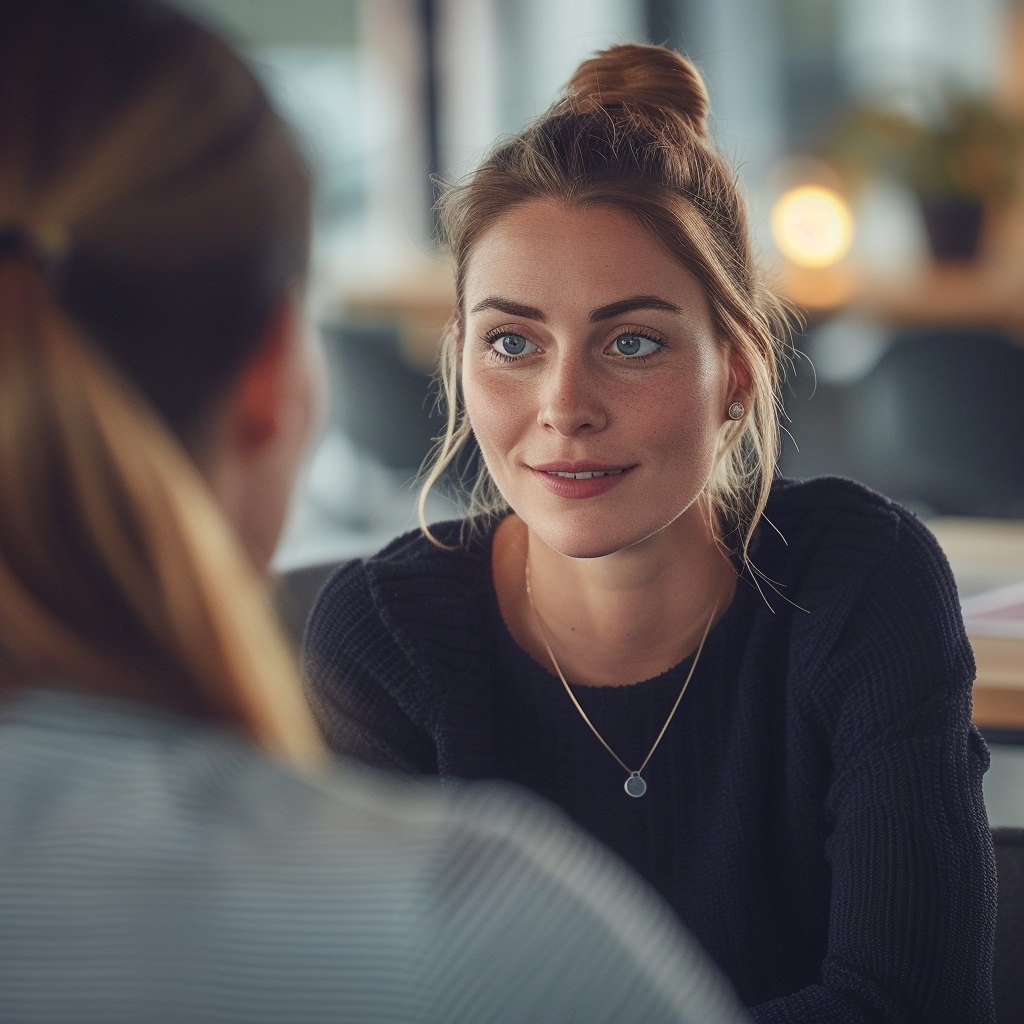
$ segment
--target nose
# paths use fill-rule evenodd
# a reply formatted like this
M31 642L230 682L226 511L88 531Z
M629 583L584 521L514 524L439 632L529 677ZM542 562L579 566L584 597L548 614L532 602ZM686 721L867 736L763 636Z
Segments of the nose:
M537 419L541 427L553 430L562 436L569 437L581 432L598 432L607 426L607 412L603 401L596 368L589 366L586 359L562 353L555 362L543 384Z

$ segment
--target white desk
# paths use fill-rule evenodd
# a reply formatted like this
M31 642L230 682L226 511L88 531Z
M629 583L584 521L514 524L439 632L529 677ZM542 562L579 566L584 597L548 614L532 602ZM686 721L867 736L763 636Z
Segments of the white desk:
M949 559L963 596L1024 580L1024 522L995 520L943 518L930 521L929 525ZM968 632L977 662L977 677L974 689L974 721L982 728L1024 730L1024 640L985 636L973 636Z

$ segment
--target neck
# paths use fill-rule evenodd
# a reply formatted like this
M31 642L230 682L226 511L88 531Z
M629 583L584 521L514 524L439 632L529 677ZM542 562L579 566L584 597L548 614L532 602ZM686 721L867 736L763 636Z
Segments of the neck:
M495 538L494 574L503 616L517 641L539 662L553 669L544 641L548 641L569 683L600 686L630 684L658 675L695 651L712 617L720 617L732 600L737 574L709 528L705 511L694 508L656 535L626 549L595 559L570 558L554 550L515 516L503 521ZM528 563L534 603L527 598L525 581Z

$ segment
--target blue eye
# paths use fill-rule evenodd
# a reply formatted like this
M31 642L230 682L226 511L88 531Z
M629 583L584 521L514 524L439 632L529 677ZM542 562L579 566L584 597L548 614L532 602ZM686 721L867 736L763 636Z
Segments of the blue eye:
M497 354L508 357L514 357L530 353L539 350L537 346L521 335L513 333L503 333L489 339L487 343Z
M644 335L636 333L626 333L616 338L614 343L617 354L628 357L641 357L651 355L661 348L662 344Z

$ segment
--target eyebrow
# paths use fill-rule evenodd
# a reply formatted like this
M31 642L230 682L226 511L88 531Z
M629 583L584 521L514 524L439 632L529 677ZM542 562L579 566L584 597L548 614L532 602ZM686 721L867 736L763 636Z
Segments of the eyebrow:
M542 322L546 322L546 317L540 309L524 304L515 302L495 296L491 296L476 304L470 312L474 314L490 309L504 313L510 316Z
M617 301L593 310L589 317L590 322L595 323L615 318L629 312L641 309L655 309L677 314L683 312L678 306L659 297L651 295L639 295ZM474 314L491 309L519 318L533 320L542 323L546 322L546 316L539 308L516 302L496 296L489 296L478 303L469 311Z
M593 323L615 318L629 312L640 309L655 309L677 314L683 312L677 305L653 295L640 295L621 300L601 307L591 312L589 319Z

